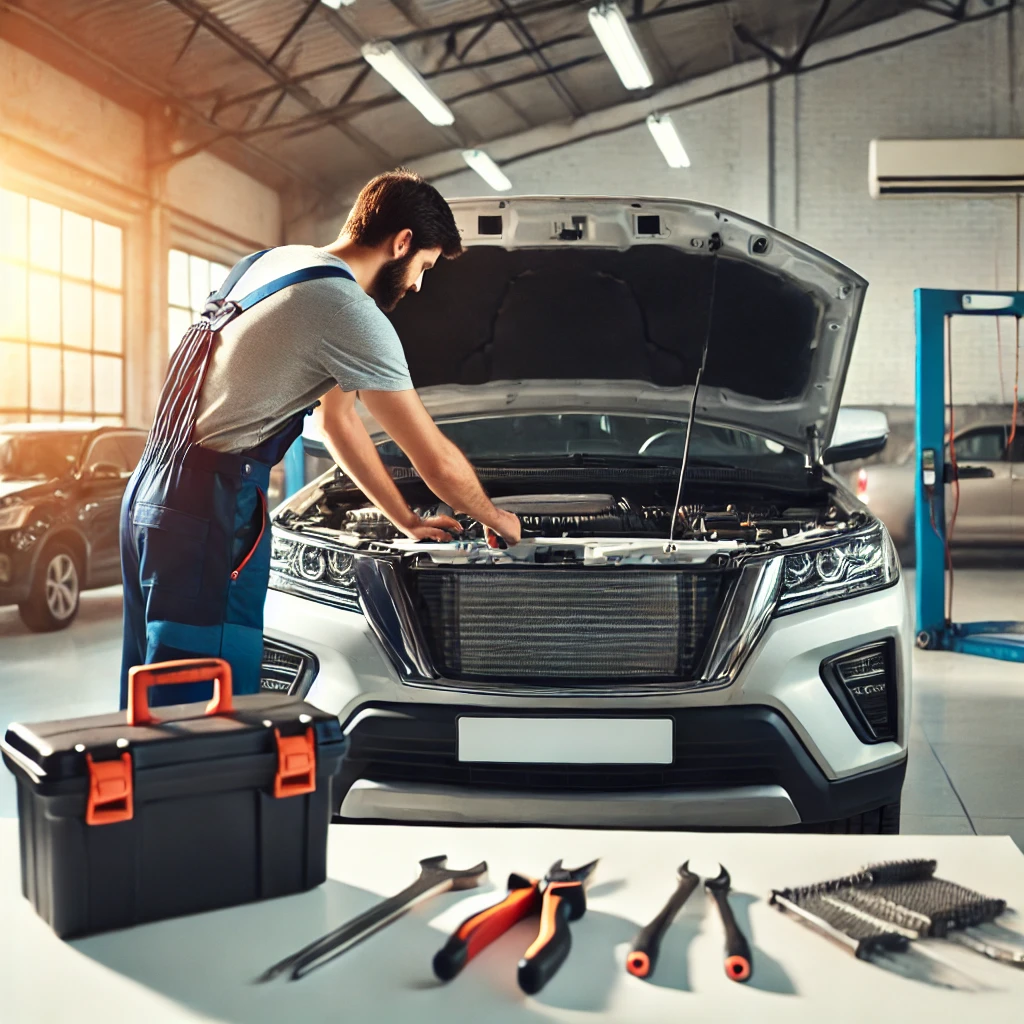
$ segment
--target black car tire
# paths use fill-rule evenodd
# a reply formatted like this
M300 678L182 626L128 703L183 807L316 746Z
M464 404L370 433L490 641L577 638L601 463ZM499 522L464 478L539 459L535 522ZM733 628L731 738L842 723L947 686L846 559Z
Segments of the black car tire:
M79 560L70 548L58 542L47 547L42 553L38 561L30 595L26 601L19 605L20 616L25 625L34 632L53 632L67 628L77 616L79 608L82 570Z
M813 829L813 831L830 834L898 834L900 830L901 803L897 802L847 818L825 823Z

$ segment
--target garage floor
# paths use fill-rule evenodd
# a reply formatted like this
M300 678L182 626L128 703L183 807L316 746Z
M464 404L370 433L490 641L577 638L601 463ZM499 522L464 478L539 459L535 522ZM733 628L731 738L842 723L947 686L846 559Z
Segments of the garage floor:
M984 659L939 653L916 652L914 709L909 767L903 799L903 831L911 833L1009 834L1024 848L1024 666ZM23 628L14 608L0 609L0 728L15 720L30 721L101 713L116 706L121 626L121 601L119 587L84 594L79 620L66 632L44 636L31 635ZM1016 608L1024 618L1024 572L1020 569L976 568L956 572L956 616L963 621L1004 618ZM0 817L16 814L14 779L4 769L0 773Z

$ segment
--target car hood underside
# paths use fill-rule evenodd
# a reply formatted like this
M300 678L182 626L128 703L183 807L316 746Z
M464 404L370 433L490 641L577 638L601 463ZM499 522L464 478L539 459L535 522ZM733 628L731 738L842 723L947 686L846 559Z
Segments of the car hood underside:
M741 426L803 450L824 445L832 431L866 284L857 275L812 249L773 230L716 209L682 201L516 199L509 201L455 201L452 205L468 250L458 261L443 261L428 275L423 293L408 296L391 315L406 351L414 383L434 416L536 408L545 411L598 406L682 415L688 408L706 340L709 347L697 410L703 419Z

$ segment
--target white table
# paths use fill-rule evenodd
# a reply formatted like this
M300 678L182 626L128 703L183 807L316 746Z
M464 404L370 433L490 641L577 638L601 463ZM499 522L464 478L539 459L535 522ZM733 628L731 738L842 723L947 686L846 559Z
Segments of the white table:
M902 978L857 960L780 914L764 900L771 888L821 881L883 858L935 857L942 875L1024 907L1024 857L1008 837L817 836L331 826L328 882L310 893L64 943L56 939L19 893L16 821L0 821L0 1017L6 1024L219 1021L249 1024L339 1024L531 1022L763 1022L981 1021L985 1024L1024 1019L1024 971L995 964L949 943L939 945L943 957L989 989L979 993L953 992ZM555 979L535 998L524 997L515 983L516 961L535 935L536 923L523 922L484 952L447 986L433 980L432 955L464 917L494 901L511 870L540 875L557 857L573 867L598 856L602 859L591 885L588 915L573 926L573 952ZM484 889L439 897L299 982L251 983L268 965L412 881L420 858L444 852L454 868L489 860L491 884ZM732 874L736 914L753 944L754 977L744 986L724 977L721 921L701 889L696 892L666 937L653 982L627 976L622 962L631 937L661 906L675 885L675 868L686 858L708 873L722 860Z

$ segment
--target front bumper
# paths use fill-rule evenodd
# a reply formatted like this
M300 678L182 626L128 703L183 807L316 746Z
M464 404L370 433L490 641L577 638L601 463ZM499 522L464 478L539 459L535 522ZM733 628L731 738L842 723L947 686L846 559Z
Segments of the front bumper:
M23 603L30 595L34 566L34 551L18 549L10 540L11 531L0 531L0 606Z
M760 705L679 709L658 714L673 721L673 762L668 765L559 765L472 763L459 761L458 722L461 715L480 715L479 707L374 704L363 708L348 728L349 749L338 783L337 806L343 817L424 822L495 823L589 827L762 828L812 824L850 817L898 801L906 768L905 758L879 769L836 780L829 780L779 712ZM617 719L652 716L649 710L619 708L604 714Z
M522 694L471 692L445 681L411 683L403 679L363 616L275 591L269 592L266 608L267 638L307 651L319 668L310 686L297 691L316 706L338 715L350 736L352 751L345 779L346 815L405 821L412 807L416 820L446 821L477 820L643 826L688 821L695 827L765 827L841 818L897 800L905 766L910 714L911 625L903 581L884 591L774 619L730 684L712 689L646 695L540 696L535 689ZM561 780L575 770L606 781L597 789L574 787L526 768L516 778L475 764L469 776L450 751L427 778L416 761L365 756L377 718L409 717L411 750L422 742L452 742L449 734L459 713L480 715L670 715L679 722L677 736L700 740L691 727L706 712L740 714L737 738L745 757L758 752L750 737L768 737L772 761L753 771L748 758L733 773L650 775L633 768L612 770L613 779L599 766L554 770ZM840 653L886 638L895 638L899 727L896 741L870 744L860 740L821 679L820 663ZM735 758L738 748L723 733L718 763ZM550 808L561 800L568 805L556 816Z

